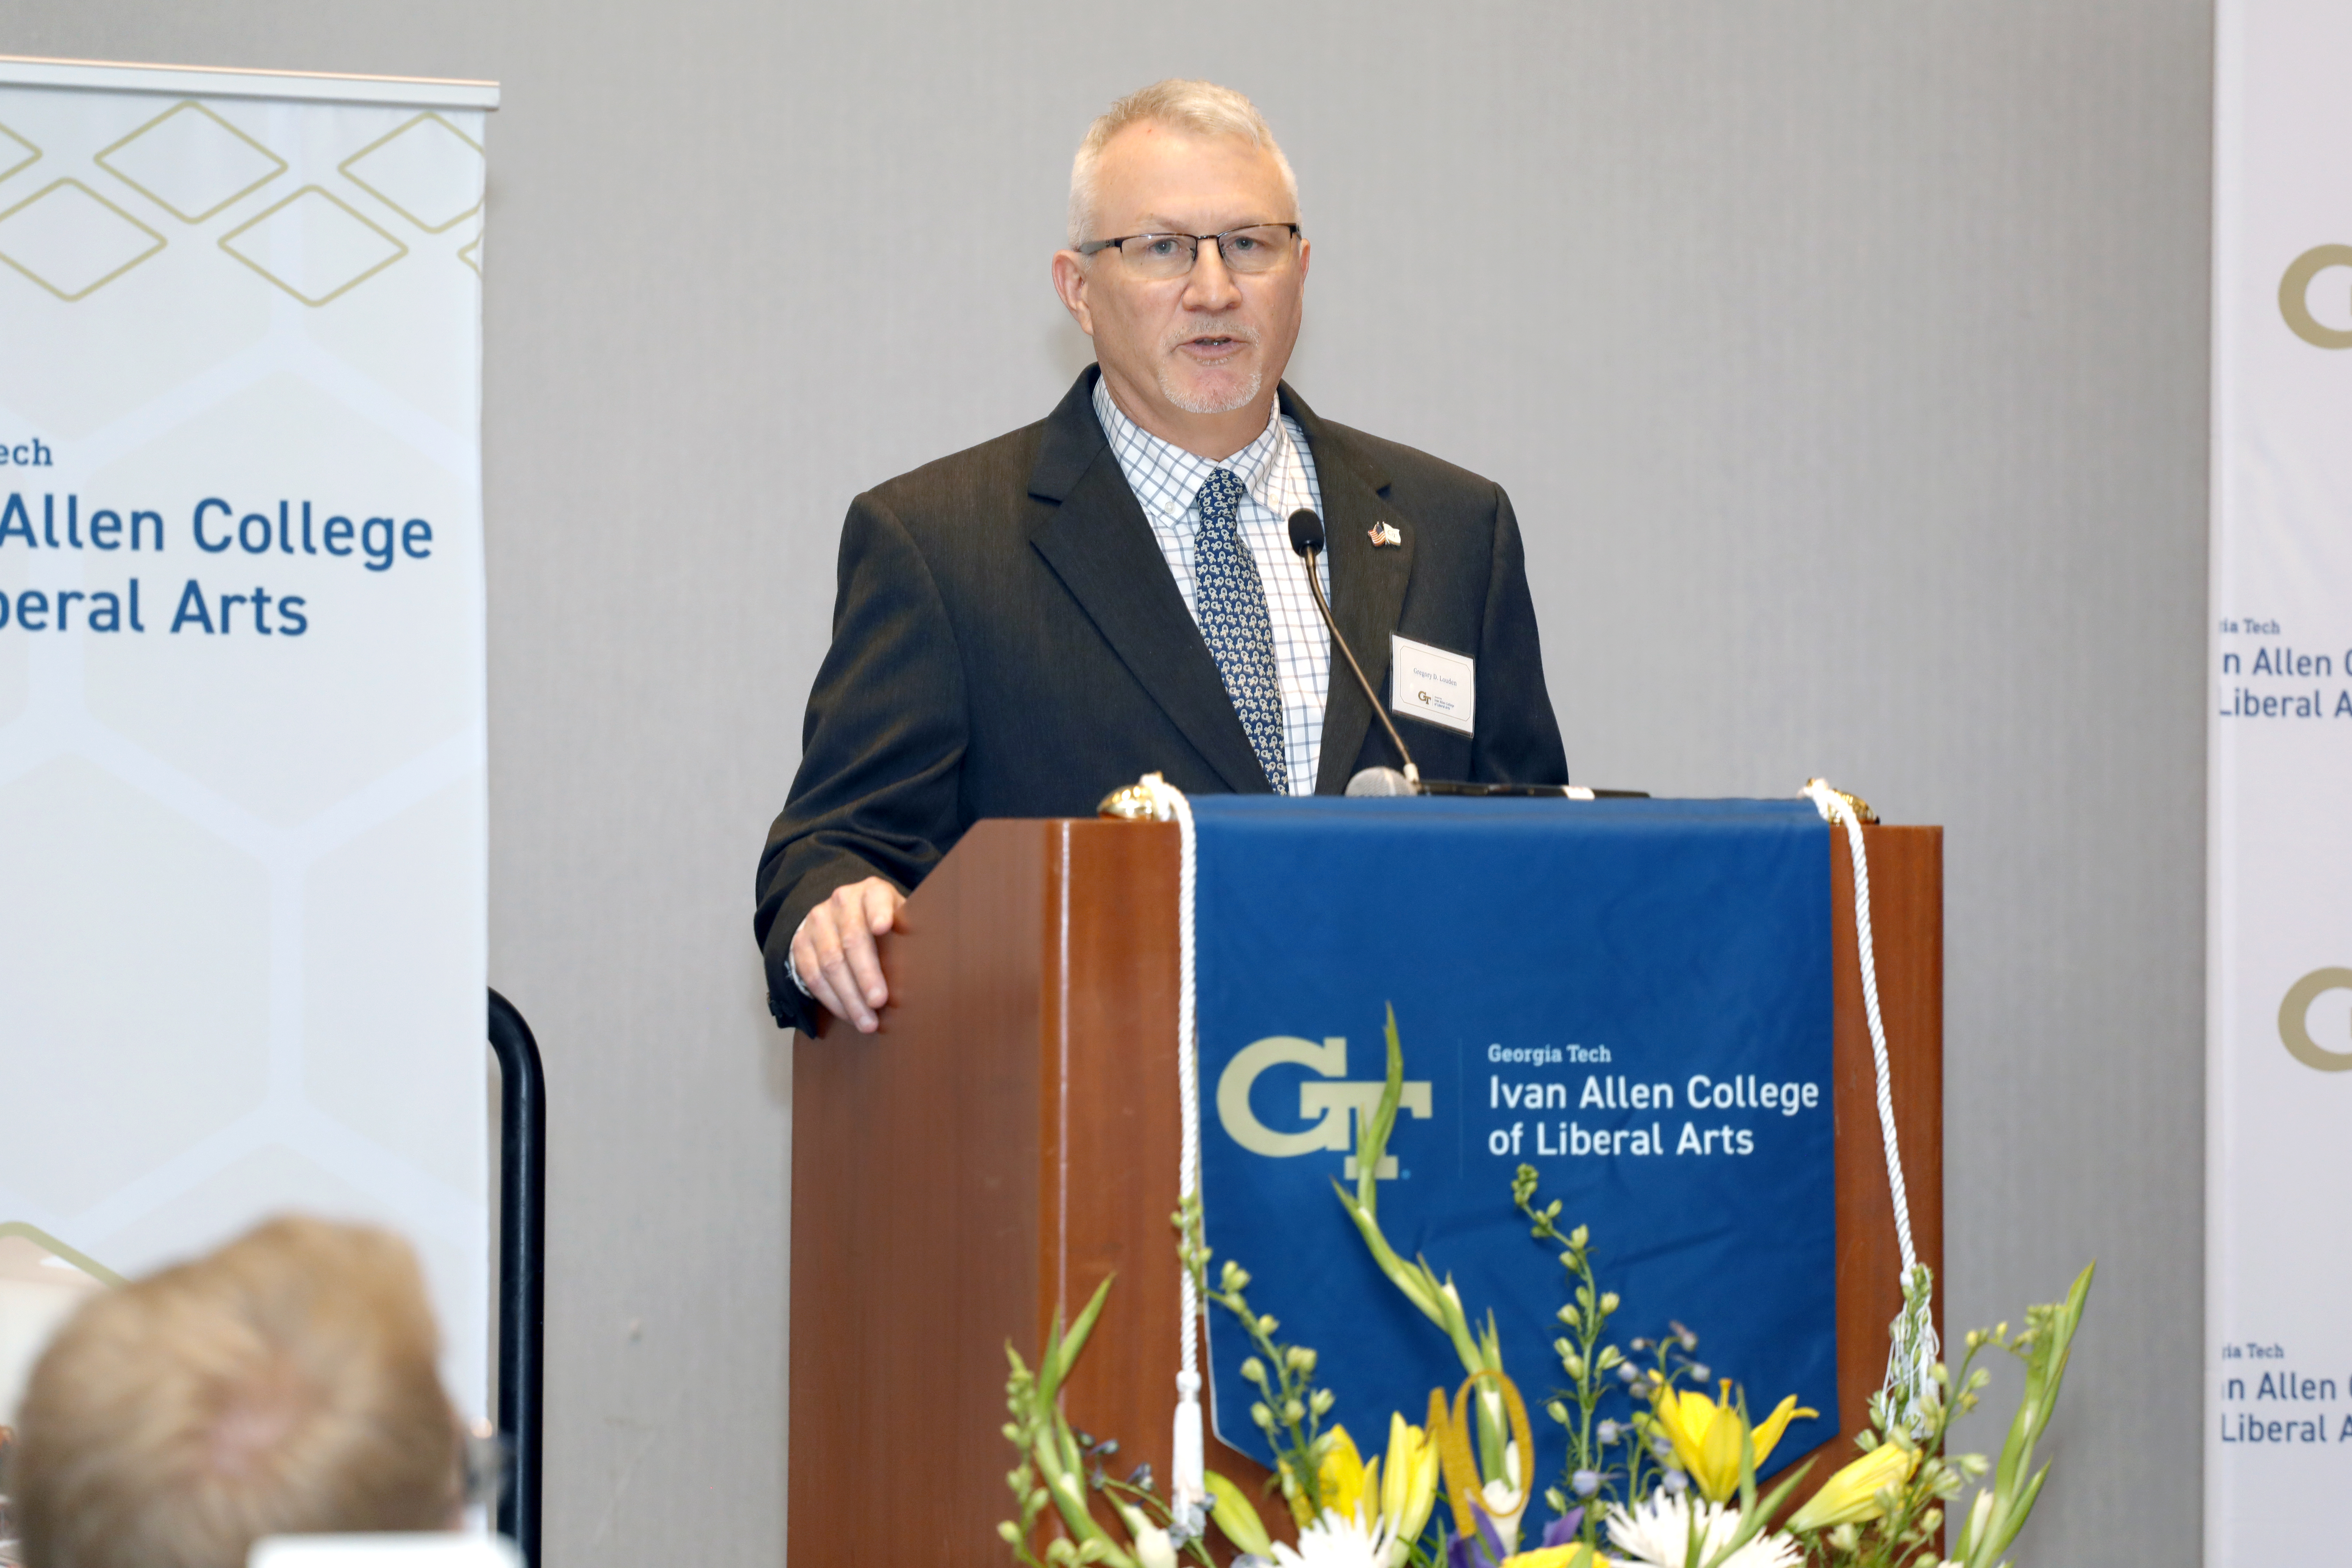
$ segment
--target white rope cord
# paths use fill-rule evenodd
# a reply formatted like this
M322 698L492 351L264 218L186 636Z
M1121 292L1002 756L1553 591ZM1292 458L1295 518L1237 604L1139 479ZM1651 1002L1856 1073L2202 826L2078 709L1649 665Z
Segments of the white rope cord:
M1940 1351L1928 1306L1932 1286L1917 1260L1912 1233L1906 1183L1892 1100L1891 1062L1882 1015L1876 977L1866 854L1862 821L1850 802L1821 779L1814 779L1802 791L1826 821L1844 826L1852 867L1859 969L1875 1071L1875 1096L1900 1256L1906 1307L1894 1324L1884 1390L1897 1405L1895 1418L1909 1420L1915 1402L1934 1388L1934 1368Z
M1179 1197L1198 1199L1201 1152L1195 994L1196 952L1194 914L1197 865L1195 826L1185 795L1155 772L1140 781L1153 799L1156 817L1175 819L1180 832L1178 1032L1177 1046L1181 1127ZM1171 1503L1180 1521L1207 1501L1199 1358L1202 1305L1190 1268L1180 1269L1180 1352L1171 1479Z

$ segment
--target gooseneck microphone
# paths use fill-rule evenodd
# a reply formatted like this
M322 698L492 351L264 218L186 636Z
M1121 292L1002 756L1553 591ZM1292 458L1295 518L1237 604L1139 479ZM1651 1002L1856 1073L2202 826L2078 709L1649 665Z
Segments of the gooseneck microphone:
M1315 559L1326 545L1326 531L1320 519L1312 510L1299 509L1290 515L1287 531L1295 552L1303 559L1313 599L1337 647L1404 763L1402 771L1379 766L1362 769L1349 779L1346 793L1349 796L1438 795L1480 797L1535 797L1590 800L1604 797L1643 797L1647 792L1626 790L1597 790L1577 785L1423 781L1397 729L1338 627L1321 587Z
M1360 790L1357 783L1370 774L1389 774L1390 769L1370 769L1350 781L1349 794L1420 794L1422 788L1419 772L1400 734L1336 623L1323 592L1315 561L1326 545L1326 531L1322 521L1313 510L1298 509L1288 518L1288 532L1294 550L1306 563L1306 574L1316 605L1359 686L1402 759L1402 789L1394 788L1391 781L1370 781L1370 788Z

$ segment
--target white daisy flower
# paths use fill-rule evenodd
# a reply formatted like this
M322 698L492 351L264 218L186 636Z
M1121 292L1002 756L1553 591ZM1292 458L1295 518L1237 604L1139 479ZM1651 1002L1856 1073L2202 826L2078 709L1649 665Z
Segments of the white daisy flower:
M1358 1519L1344 1518L1334 1510L1326 1510L1319 1520L1301 1530L1297 1548L1279 1542L1273 1544L1274 1560L1279 1568L1390 1568L1391 1546L1386 1527L1376 1523L1369 1526Z
M1738 1511L1722 1504L1699 1502L1685 1493L1660 1491L1631 1510L1613 1508L1607 1521L1610 1538L1629 1563L1657 1568L1684 1568L1694 1532L1701 1539L1700 1560L1705 1562L1729 1542L1740 1528ZM1795 1568L1801 1559L1798 1545L1787 1535L1761 1532L1720 1564L1718 1568Z

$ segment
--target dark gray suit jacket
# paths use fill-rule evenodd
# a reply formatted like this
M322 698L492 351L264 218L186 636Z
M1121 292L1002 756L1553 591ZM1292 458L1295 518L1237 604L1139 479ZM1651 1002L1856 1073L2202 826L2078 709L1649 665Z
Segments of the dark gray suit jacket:
M786 972L790 943L806 912L838 887L877 874L910 890L980 818L1091 816L1103 795L1154 769L1187 793L1267 791L1269 784L1090 403L1097 370L1089 368L1047 419L893 479L852 502L841 542L833 643L806 706L802 765L759 864L755 923L779 1024L813 1029L817 1010ZM1385 694L1391 632L1476 658L1475 736L1399 718L1419 767L1430 778L1564 784L1567 764L1546 686L1518 531L1508 499L1496 484L1414 450L1321 420L1285 385L1280 405L1305 430L1322 493L1335 616L1375 687ZM1401 762L1335 651L1317 788L1339 794L1358 769ZM1374 547L1370 531L1380 521L1402 531L1402 546ZM1260 570L1304 569L1295 556Z

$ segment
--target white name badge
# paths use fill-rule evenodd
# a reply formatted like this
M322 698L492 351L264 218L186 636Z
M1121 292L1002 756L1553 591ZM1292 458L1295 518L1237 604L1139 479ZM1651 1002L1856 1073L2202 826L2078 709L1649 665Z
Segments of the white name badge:
M1466 734L1473 733L1475 710L1475 659L1391 634L1391 707L1394 711Z

